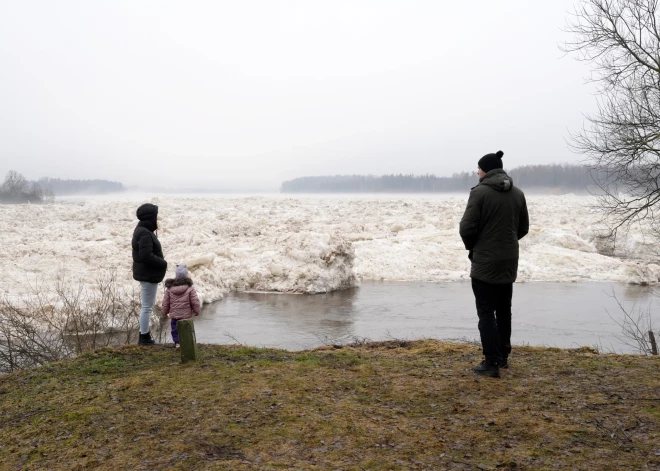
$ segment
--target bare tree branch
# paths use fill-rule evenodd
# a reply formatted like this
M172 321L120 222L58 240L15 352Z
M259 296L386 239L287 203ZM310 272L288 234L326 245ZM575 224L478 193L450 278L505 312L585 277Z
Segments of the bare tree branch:
M658 28L658 0L582 0L572 15L566 31L572 34L574 39L560 47L564 52L575 54L578 60L590 63L593 67L592 81L597 85L600 94L597 102L598 110L594 115L587 117L587 124L583 130L571 136L571 146L574 151L584 154L591 163L592 176L601 190L598 200L611 236L616 237L618 230L645 219L654 217L660 206L660 32Z

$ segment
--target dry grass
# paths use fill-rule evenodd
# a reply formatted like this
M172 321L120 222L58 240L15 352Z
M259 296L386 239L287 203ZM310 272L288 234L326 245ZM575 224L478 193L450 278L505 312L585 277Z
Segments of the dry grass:
M469 368L481 358L476 346L429 341L407 342L392 341L336 349L329 347L301 353L240 347L200 346L202 359L194 364L180 365L177 351L165 347L108 349L63 362L0 377L0 470L166 469L224 469L241 470L310 469L347 470L462 469L466 470L617 469L660 469L660 357L601 355L587 349L572 351L523 347L514 349L510 368L500 380L474 377Z

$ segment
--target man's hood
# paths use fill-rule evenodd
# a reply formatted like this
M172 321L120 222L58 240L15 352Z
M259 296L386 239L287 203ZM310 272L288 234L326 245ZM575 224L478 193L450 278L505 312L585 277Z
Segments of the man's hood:
M480 181L479 185L483 185L488 186L498 191L502 192L506 192L510 191L513 187L513 181L509 175L502 169L495 169L488 172Z

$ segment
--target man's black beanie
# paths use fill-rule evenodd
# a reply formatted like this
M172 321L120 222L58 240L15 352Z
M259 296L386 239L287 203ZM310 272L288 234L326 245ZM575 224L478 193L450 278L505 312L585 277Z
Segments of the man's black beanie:
M478 166L486 173L494 169L502 169L503 167L502 159L503 153L500 149L500 151L483 156L478 162Z

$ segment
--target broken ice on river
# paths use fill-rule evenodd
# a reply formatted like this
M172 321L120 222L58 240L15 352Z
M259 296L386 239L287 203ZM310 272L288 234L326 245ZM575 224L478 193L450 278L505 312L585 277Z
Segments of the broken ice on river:
M48 205L0 205L0 244L2 248L0 292L13 296L25 294L36 279L51 285L58 276L92 285L99 271L116 269L120 284L135 286L131 273L131 235L136 223L135 210L141 203L149 201L159 205L160 228L158 232L169 267L168 276L172 276L177 263L188 263L198 290L206 303L221 299L230 290L322 293L359 285L360 280L457 281L469 278L469 261L458 233L458 225L466 204L466 196L359 196L289 197L282 195L251 197L209 196L182 197L170 195L151 198L125 195L114 197L71 199ZM660 277L660 266L650 263L651 248L636 227L616 243L616 252L598 236L600 214L590 207L590 196L528 196L531 227L528 236L522 239L518 282L545 281L567 282L604 281L643 284L656 284Z

